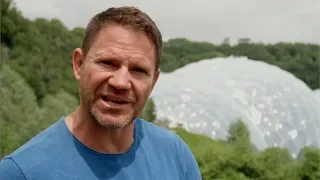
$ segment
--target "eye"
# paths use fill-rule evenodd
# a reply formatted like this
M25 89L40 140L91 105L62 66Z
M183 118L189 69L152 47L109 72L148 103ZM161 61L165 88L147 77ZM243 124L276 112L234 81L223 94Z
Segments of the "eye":
M146 71L144 69L140 68L136 68L134 69L136 72L140 72L145 73Z
M113 63L109 61L104 60L99 63L102 63L104 65L108 65L109 66L113 65Z
M111 62L107 61L102 61L102 63L108 65L113 64Z

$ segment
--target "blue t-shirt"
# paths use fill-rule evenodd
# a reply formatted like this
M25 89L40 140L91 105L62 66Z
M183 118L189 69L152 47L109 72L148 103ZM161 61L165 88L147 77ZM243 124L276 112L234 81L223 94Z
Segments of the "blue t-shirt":
M141 119L137 118L135 122L134 142L129 151L123 154L107 154L99 153L87 147L75 138L68 129L63 118L61 119L33 138L14 152L0 161L0 179L3 180L201 180L201 175L196 160L188 147L180 137L165 129Z

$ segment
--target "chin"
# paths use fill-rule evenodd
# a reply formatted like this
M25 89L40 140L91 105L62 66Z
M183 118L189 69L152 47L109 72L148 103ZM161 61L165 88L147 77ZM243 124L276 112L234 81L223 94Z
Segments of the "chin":
M112 129L119 129L127 127L127 126L133 122L134 118L133 117L135 116L131 115L126 115L120 114L122 115L106 114L101 114L99 115L95 113L93 113L93 118L94 116L95 121L105 128Z
M113 106L108 107L105 103L99 100L97 103L90 107L90 105L88 108L90 115L95 122L99 125L105 128L110 129L119 129L124 128L131 124L134 120L136 116L137 112L136 109L137 109L133 104L129 104L122 106L117 106L113 107Z

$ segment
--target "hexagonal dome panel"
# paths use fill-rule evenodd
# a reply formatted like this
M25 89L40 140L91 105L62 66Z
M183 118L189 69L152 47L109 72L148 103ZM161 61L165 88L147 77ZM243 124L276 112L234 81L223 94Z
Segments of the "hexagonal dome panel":
M320 89L318 89L314 91L315 99L316 97L317 101L319 101L320 104Z
M193 132L200 133L211 137L215 139L220 138L226 138L230 123L240 119L245 122L251 133L251 141L255 144L258 149L275 146L286 147L295 157L305 144L319 147L320 131L319 125L320 119L319 102L315 100L313 91L303 82L290 73L272 65L259 61L255 61L242 57L230 57L226 58L217 58L205 60L190 64L171 73L162 73L151 96L154 100L156 105L158 119L169 119L171 123L182 124L184 128Z

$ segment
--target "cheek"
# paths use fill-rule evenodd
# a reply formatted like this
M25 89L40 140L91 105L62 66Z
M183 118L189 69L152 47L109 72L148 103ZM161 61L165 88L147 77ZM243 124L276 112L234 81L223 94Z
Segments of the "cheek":
M87 83L87 86L91 86L91 88L97 88L97 86L98 86L108 79L108 76L111 76L106 72L104 72L99 69L95 68L89 68L88 67L87 72L84 78L86 83Z
M136 87L135 85L137 93L140 100L138 101L146 101L144 100L148 99L149 92L151 91L152 87L151 82L147 81L143 81L141 82L136 84Z
M85 71L82 73L80 81L81 85L80 85L81 87L83 96L87 96L83 98L91 99L94 99L96 95L96 93L100 85L103 81L104 77L103 73L99 72L92 68L88 68L83 70Z

